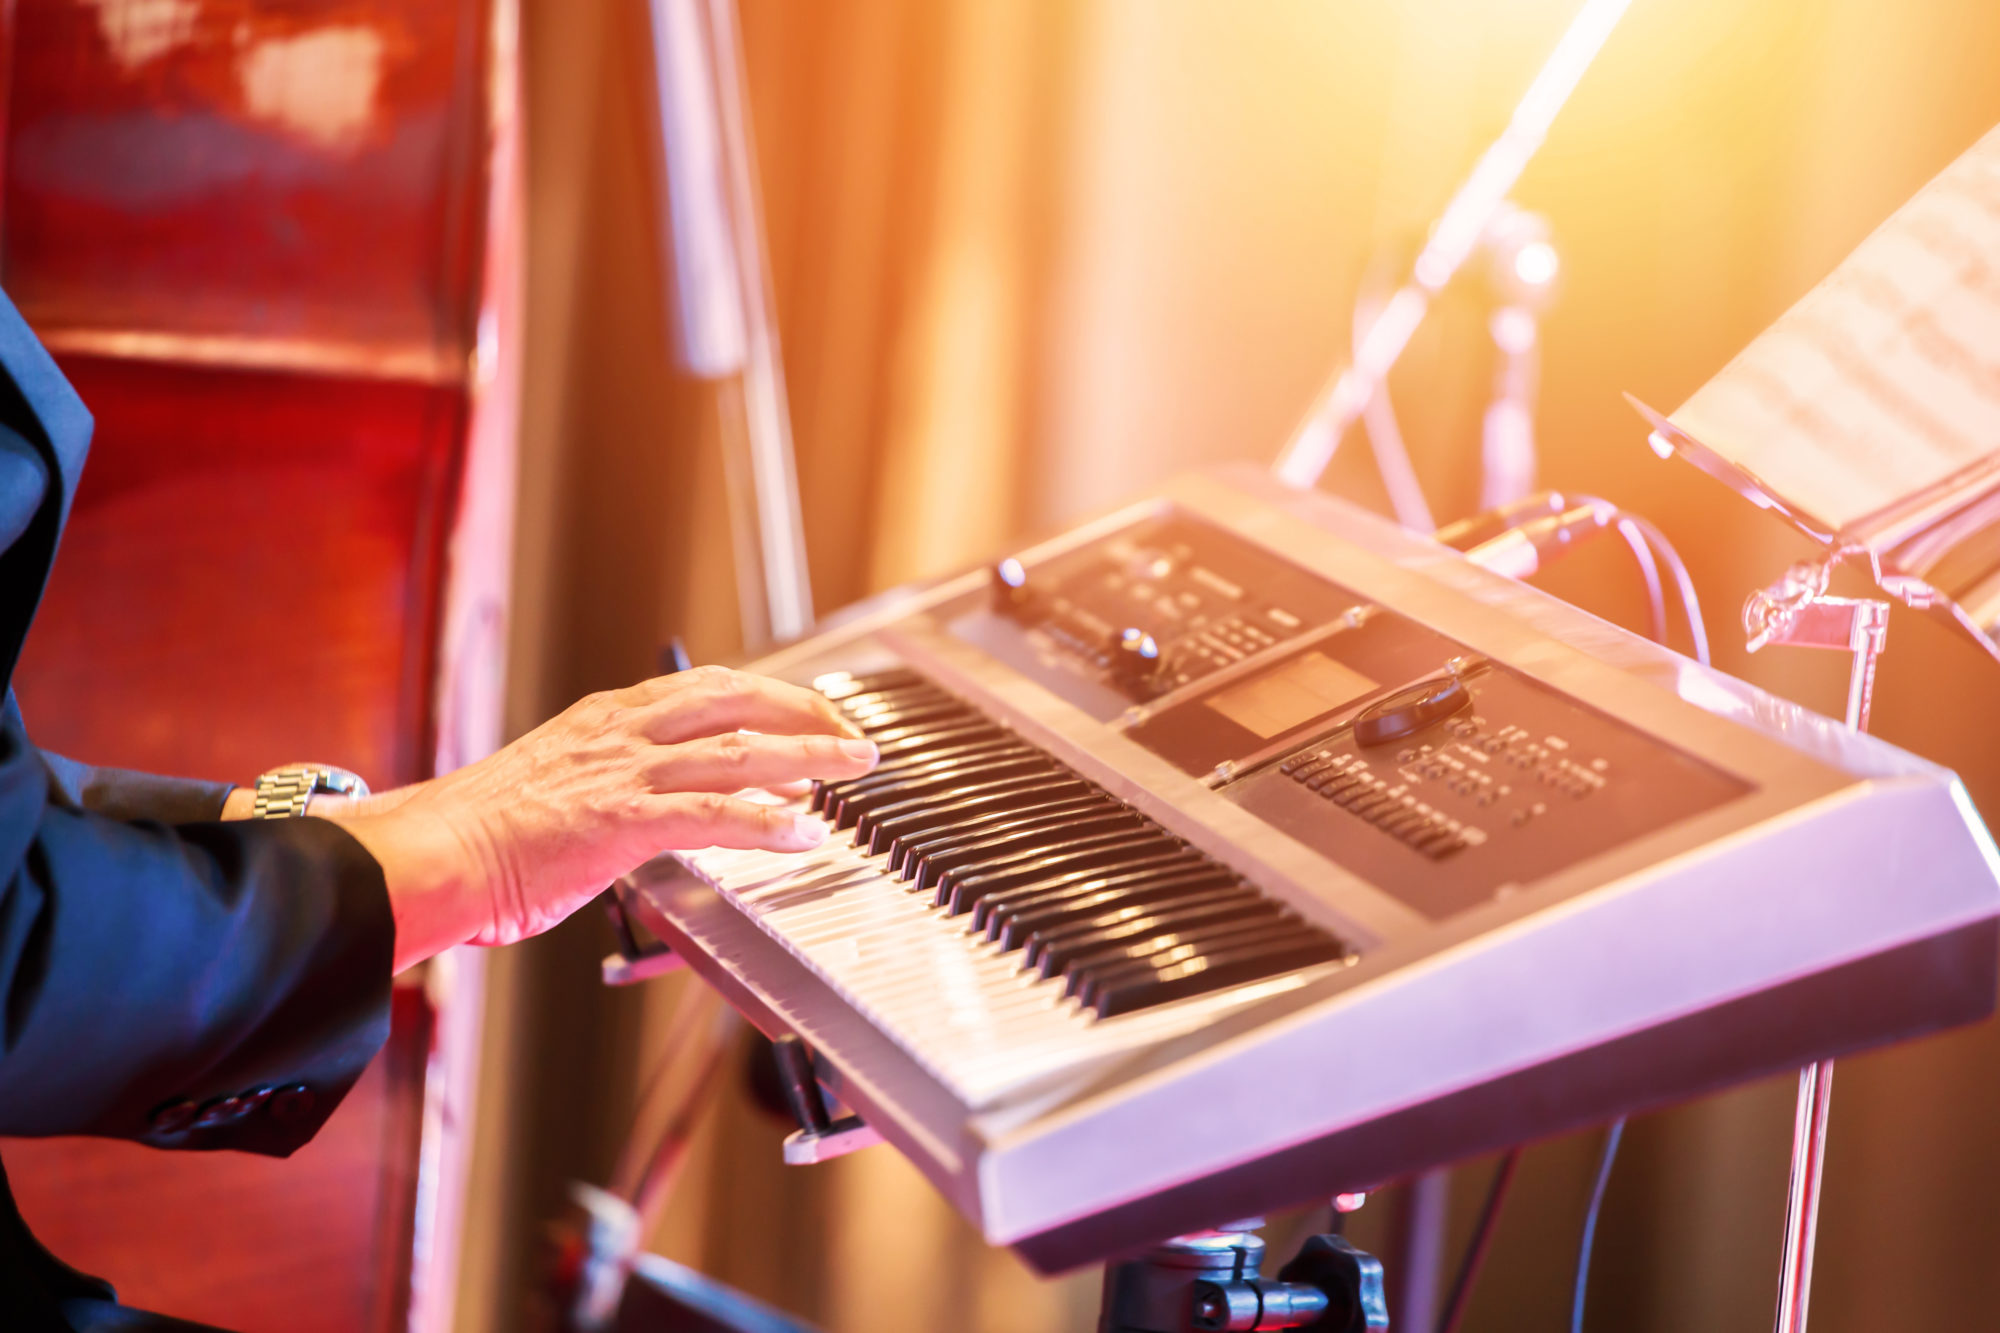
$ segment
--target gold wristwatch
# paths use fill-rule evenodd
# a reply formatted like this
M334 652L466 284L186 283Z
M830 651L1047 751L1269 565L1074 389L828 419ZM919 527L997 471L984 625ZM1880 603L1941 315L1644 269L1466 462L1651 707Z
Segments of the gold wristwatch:
M365 781L355 773L338 767L316 764L291 764L272 769L259 776L255 783L252 818L287 818L305 816L313 796L324 792L360 798L370 794Z

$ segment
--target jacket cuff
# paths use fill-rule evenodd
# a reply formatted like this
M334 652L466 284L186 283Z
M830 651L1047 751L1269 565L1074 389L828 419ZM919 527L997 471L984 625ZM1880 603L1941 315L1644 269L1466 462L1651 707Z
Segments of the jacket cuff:
M181 824L219 820L232 784L170 777L136 771L90 765L43 750L39 754L49 775L51 802L71 809L86 811L125 822L150 821L166 824Z
M291 975L252 1032L219 1059L147 1110L145 1128L133 1137L158 1147L185 1150L229 1149L286 1157L313 1138L387 1040L390 1028L395 925L381 868L359 842L333 822L310 818L183 825L175 831L189 843L204 847L225 864L246 858L257 863L255 877L277 892L295 891L315 901L297 924L300 948Z

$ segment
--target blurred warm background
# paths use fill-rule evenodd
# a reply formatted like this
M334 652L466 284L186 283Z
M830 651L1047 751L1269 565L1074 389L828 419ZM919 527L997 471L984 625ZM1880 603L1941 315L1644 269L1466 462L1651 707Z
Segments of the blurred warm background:
M1575 12L1568 0L740 0L752 121L815 593L823 610L1005 550L1201 462L1271 459L1348 344L1354 300L1366 274L1404 261ZM1688 469L1654 459L1621 390L1670 410L2000 115L2000 6L1979 0L1636 0L1513 196L1549 219L1563 272L1546 324L1539 420L1542 483L1602 494L1650 516L1678 542L1705 597L1719 665L1830 712L1841 705L1845 659L1744 653L1734 620L1743 596L1803 553L1798 539ZM674 370L645 0L523 0L519 35L526 191L520 456L505 730L520 733L582 693L651 674L672 635L703 660L741 654L715 392ZM1095 1326L1096 1274L1042 1280L979 1241L888 1148L801 1170L779 1164L780 1126L751 1108L733 1068L653 1246L838 1333L1080 1333ZM572 1180L607 1180L681 980L610 992L597 981L610 930L591 912L544 938L491 956L457 1328L471 1333L527 1327L542 1235ZM2000 1037L1990 1025L1841 1064L1812 1316L1821 1331L1991 1328L2000 1302ZM1751 1333L1772 1319L1793 1087L1781 1079L1635 1121L1611 1189L1592 1290L1591 1328ZM1494 372L1486 297L1467 281L1438 306L1391 385L1417 469L1441 522L1475 507L1479 424ZM2000 810L2000 676L1928 625L1896 620L1875 706L1878 733L1959 770L1989 817ZM1595 1136L1531 1147L1470 1314L1474 1331L1562 1327ZM1642 608L1628 567L1609 544L1551 573L1547 587L1633 626ZM1386 501L1358 436L1337 459L1326 484L1373 507ZM1491 1172L1477 1161L1454 1172L1454 1253ZM1379 1199L1355 1219L1364 1244L1382 1228Z

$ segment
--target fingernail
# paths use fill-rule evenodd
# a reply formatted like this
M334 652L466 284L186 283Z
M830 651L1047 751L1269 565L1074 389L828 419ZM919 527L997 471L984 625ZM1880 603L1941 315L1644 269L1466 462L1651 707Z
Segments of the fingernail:
M878 757L878 750L873 742L866 740L842 740L838 742L838 747L844 756L854 760L873 764Z
M824 842L828 835L827 826L820 820L811 816L801 815L795 817L793 823L793 836L800 849L815 847Z

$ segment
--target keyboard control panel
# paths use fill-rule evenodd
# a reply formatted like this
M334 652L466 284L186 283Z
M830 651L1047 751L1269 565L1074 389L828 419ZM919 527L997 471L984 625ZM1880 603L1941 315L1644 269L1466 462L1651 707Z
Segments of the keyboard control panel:
M1492 661L1470 647L1192 515L1169 511L1036 564L1012 559L994 567L987 598L971 598L943 612L948 627L1243 808L1432 919L1441 919L1747 793L1751 786Z

